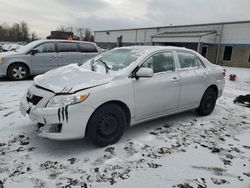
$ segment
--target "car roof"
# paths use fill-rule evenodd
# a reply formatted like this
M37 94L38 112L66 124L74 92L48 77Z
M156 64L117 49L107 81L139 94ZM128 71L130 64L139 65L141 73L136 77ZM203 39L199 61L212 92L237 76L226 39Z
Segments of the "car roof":
M188 49L184 47L168 46L130 46L126 47L122 47L118 49L124 49L139 50L150 52L158 51L163 50L183 50L191 52L195 52L194 50Z
M96 43L85 41L71 40L56 39L40 39L42 40L38 40L36 41L43 42L70 42L85 43L94 44Z

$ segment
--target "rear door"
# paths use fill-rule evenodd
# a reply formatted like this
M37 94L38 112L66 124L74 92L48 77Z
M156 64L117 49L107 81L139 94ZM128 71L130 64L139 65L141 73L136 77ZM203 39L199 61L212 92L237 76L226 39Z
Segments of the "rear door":
M77 43L68 41L70 42L59 42L57 43L58 59L58 66L64 66L69 64L80 63L81 61L81 54L78 50Z
M90 59L94 57L99 54L97 49L95 45L90 43L88 43L80 42L79 44L78 42L78 46L80 53L81 51L81 61L84 62L85 62Z
M202 96L206 88L206 86L207 80L206 82L207 76L204 68L198 61L198 57L194 54L190 52L182 51L177 51L176 53L179 64L179 74L181 82L180 98L179 107L181 109L189 108L200 102Z
M55 47L55 43L51 42L45 42L47 43L43 43L35 47L34 50L38 50L36 51L38 52L33 55L31 55L31 67L35 74L40 74L57 67L57 53Z
M162 52L154 54L145 61L142 66L145 67L152 68L154 72L153 77L147 78L143 78L135 79L134 82L135 109L135 120L141 120L159 115L168 113L168 112L177 110L178 106L179 97L180 83L178 73L175 68L175 62L173 57L173 53L170 51L168 52Z

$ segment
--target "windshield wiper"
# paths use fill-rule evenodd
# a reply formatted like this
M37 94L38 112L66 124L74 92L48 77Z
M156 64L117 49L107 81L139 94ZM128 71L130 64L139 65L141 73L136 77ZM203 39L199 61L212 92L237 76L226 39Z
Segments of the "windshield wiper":
M107 63L100 59L98 60L105 66L106 72L107 74L108 72L111 68L106 64Z
M81 66L83 65L83 62L81 62L76 65Z
M95 65L94 64L95 62L93 58L90 63L91 65L91 70L94 71L95 71Z
M102 60L100 58L99 60L104 66L106 70L106 73L108 73L108 72L111 68L106 64L107 63ZM96 63L93 58L90 63L91 67L91 70L94 71L96 70L95 62Z

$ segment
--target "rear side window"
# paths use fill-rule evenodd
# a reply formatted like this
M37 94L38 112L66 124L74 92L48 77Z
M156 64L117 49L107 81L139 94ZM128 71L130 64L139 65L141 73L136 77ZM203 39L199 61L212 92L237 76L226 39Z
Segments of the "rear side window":
M96 53L97 51L96 47L92 44L84 43L79 43L79 47L80 51L81 52Z
M189 53L183 52L177 52L178 60L179 60L179 64L181 69L194 68L198 68L198 66L197 57L194 55Z
M204 62L199 58L197 58L198 61L200 65L202 65L205 69L206 67L206 66Z
M57 45L59 53L60 52L77 52L77 44L75 43L66 42L64 43L58 43Z
M146 61L143 65L143 67L147 67L153 69L153 72L156 73L170 71L174 71L175 69L175 65L173 57L172 52L166 52L164 53L159 53L152 56L148 59Z
M37 53L46 53L55 52L55 47L54 43L44 43L34 48L36 51L37 49Z

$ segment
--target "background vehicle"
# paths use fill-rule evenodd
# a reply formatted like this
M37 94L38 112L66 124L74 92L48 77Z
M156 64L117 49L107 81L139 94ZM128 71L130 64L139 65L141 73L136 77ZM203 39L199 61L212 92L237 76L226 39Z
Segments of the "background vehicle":
M44 73L52 69L74 63L79 63L87 60L95 56L99 53L98 49L95 43L78 41L58 40L38 40L25 45L27 46L22 47L15 52L8 52L0 54L0 75L4 76L8 76L12 80L21 80L25 79L30 75L36 75Z
M23 115L27 113L32 120L44 125L39 135L43 137L60 140L82 138L86 136L95 144L99 146L104 146L115 143L122 135L125 128L129 126L149 120L187 110L194 109L201 115L209 115L213 110L215 106L217 98L221 96L223 91L225 82L222 67L212 64L198 53L194 51L183 48L171 47L160 47L152 46L150 47L135 47L119 48L103 53L80 66L78 65L70 65L53 70L34 79L34 83L29 89L21 101L20 108Z
M2 44L1 46L0 44L0 53L4 52L8 52L7 51Z

